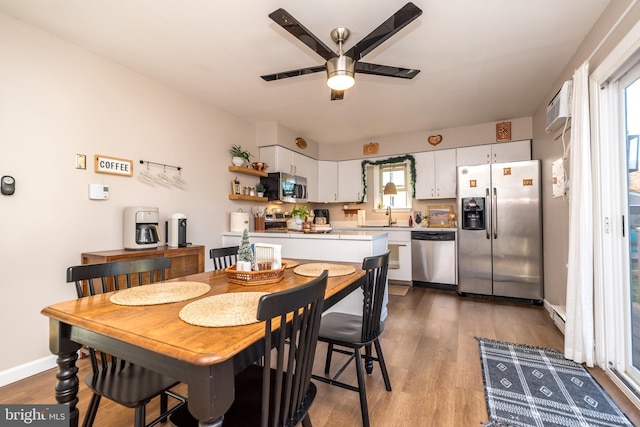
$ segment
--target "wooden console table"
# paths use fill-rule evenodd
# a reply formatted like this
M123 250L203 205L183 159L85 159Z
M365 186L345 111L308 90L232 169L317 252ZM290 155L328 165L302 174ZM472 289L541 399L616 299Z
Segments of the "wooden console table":
M151 258L156 257L167 257L171 259L171 268L165 271L165 278L170 279L204 272L204 246L200 245L192 245L192 246L172 248L165 246L161 246L157 248L137 250L124 250L126 249L81 253L81 264L88 264L130 260Z

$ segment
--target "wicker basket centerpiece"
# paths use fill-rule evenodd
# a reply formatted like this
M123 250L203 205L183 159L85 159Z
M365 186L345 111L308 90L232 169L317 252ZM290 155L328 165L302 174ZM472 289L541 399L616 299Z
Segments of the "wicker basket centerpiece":
M236 263L225 269L229 282L249 286L273 283L278 282L283 279L286 267L286 263L283 263L280 269L276 269L249 271L240 271L236 269Z

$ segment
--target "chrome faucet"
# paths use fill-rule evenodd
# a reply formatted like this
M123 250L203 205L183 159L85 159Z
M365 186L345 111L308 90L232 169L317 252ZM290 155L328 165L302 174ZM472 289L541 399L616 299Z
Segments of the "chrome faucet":
M391 205L387 206L386 214L389 218L388 221L388 225L389 227L396 223L396 221L392 221L391 210Z

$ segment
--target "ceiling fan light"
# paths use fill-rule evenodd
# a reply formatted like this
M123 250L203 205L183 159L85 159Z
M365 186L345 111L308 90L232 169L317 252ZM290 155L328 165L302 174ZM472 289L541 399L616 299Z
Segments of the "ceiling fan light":
M327 83L328 87L334 90L345 90L351 88L354 84L354 80L353 76L346 74L336 74L328 79Z
M334 90L345 90L351 88L354 84L355 64L353 60L349 57L342 55L341 56L329 59L326 65L328 78L327 83L328 87Z

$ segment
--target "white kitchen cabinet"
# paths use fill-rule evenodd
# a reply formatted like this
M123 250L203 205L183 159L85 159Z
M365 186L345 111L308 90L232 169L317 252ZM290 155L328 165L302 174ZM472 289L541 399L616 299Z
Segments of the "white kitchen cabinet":
M388 247L391 252L388 273L388 280L412 283L412 266L411 243L411 230L394 230L386 228L388 235Z
M531 160L531 140L517 141L459 148L457 150L457 158L456 162L457 166L466 166L491 163L498 163L520 161Z
M337 194L337 201L342 202L359 202L362 196L362 171L361 160L351 160L347 161L342 161L338 162L337 179L338 187Z
M338 202L338 162L334 161L323 161L318 161L317 200L310 200L318 202Z
M267 163L268 167L267 172L282 172L292 174L307 178L307 185L308 199L312 201L317 198L318 184L318 164L317 160L280 146L268 146L264 147L260 147L260 161Z
M304 155L280 146L267 146L265 147L260 147L260 161L267 163L269 172L282 172L305 177L304 170L309 168L318 161L314 159Z
M416 199L431 199L456 198L456 149L449 149L443 150L415 153L414 157L416 161Z
M318 189L318 161L309 157L297 154L301 157L295 159L297 172L296 175L305 177L307 181L307 186L308 200L311 201L317 199Z

